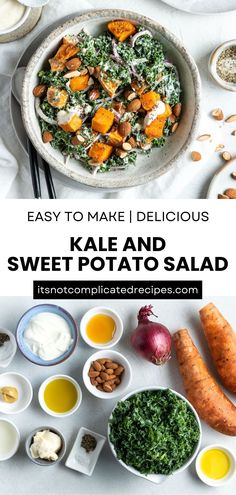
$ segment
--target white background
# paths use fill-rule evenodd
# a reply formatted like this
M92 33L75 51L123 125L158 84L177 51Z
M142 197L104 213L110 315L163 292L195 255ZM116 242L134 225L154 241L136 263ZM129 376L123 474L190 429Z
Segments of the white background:
M18 352L9 370L21 372L30 379L34 388L34 398L30 407L23 413L9 417L19 426L22 440L19 452L9 461L1 463L1 495L105 495L134 495L171 495L211 495L214 489L206 486L196 478L194 463L182 473L170 478L163 484L158 486L130 474L116 462L106 444L91 479L68 469L64 464L79 428L83 426L105 435L109 416L116 401L95 399L83 386L81 373L84 363L94 350L83 343L81 338L72 357L62 364L51 368L36 366L29 362ZM133 372L133 380L129 390L144 386L156 385L173 388L181 393L184 392L174 352L171 359L165 366L157 367L138 357L131 348L130 335L137 323L136 315L140 307L153 301L117 301L106 304L118 311L124 322L124 336L115 349L123 353L130 361ZM202 301L154 301L154 311L158 316L158 320L169 328L172 333L183 327L188 328L195 343L198 347L211 371L215 374L200 324L198 310L212 300L236 329L235 298L206 298ZM55 419L40 410L37 397L38 389L43 380L56 373L64 373L72 376L81 384L83 395L82 405L79 410L68 418ZM46 468L33 464L25 455L24 441L31 431L40 426L55 426L65 435L68 446L64 461L54 467ZM30 308L34 303L31 298L0 298L0 325L14 331L18 320L24 311ZM236 439L216 432L202 422L203 430L202 447L213 443L217 443L230 447L236 455ZM78 322L87 309L102 302L61 301L60 304L67 309ZM235 495L235 480L228 485L215 490L218 495ZM235 402L232 394L226 394Z
M134 201L133 202L112 200L108 202L104 199L95 205L88 201L78 201L36 202L12 201L7 203L7 209L0 205L1 242L0 279L0 295L32 295L32 280L39 280L152 280L204 280L204 295L236 295L236 288L233 275L236 271L235 244L235 212L230 202L200 201L196 200L190 202L182 201L176 202L172 201ZM166 240L166 249L159 253L154 253L161 261L166 256L173 256L176 260L183 255L189 260L192 255L201 261L205 256L215 257L220 256L226 257L230 263L227 271L217 272L168 272L161 269L155 272L145 271L131 273L125 270L118 273L105 270L97 272L87 269L81 273L75 269L69 272L26 272L20 271L12 272L7 270L7 258L13 256L76 256L83 255L91 257L99 256L99 252L75 253L70 252L70 237L89 236L99 237L118 236L120 247L126 237L131 235L135 238L139 236L145 237L149 236L162 237ZM196 211L209 211L210 220L206 222L142 222L138 223L96 222L65 222L62 216L59 222L27 222L27 211L41 211L83 211L86 219L86 212L130 211L131 206L134 216L136 211L157 211L159 215L163 211ZM140 254L127 252L122 255L129 256ZM144 256L152 256L152 253L142 252ZM122 256L121 250L117 254ZM106 252L100 255L105 256Z

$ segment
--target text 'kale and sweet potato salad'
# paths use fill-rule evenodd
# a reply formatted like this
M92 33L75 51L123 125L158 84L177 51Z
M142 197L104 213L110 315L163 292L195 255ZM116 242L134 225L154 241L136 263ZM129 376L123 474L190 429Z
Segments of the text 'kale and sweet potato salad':
M181 111L180 94L180 84L176 67L165 58L163 47L159 41L153 38L151 32L126 20L116 20L108 23L106 32L95 38L82 30L78 35L68 35L64 37L62 43L56 53L49 61L49 68L40 71L38 75L40 84L34 88L33 93L36 98L36 109L40 123L43 142L61 151L65 158L72 157L83 162L93 173L124 169L135 162L139 152L146 153L154 147L162 147L165 143L166 137L176 130Z

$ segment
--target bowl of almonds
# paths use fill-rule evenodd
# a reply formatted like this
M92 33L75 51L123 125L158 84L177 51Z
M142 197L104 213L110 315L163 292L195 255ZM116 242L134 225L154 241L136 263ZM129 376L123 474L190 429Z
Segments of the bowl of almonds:
M116 397L123 394L126 391L130 384L132 379L132 370L127 358L119 352L115 351L100 351L93 354L86 362L83 369L83 380L86 387L91 394L98 398L107 399Z

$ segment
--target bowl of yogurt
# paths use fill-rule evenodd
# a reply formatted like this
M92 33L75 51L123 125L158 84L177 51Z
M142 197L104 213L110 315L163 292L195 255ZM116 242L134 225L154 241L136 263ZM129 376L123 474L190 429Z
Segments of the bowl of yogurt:
M21 318L18 323L16 331L16 340L19 349L28 360L35 364L43 366L52 366L63 362L71 356L76 346L78 333L77 324L71 315L63 308L59 306L51 304L40 304L29 309Z

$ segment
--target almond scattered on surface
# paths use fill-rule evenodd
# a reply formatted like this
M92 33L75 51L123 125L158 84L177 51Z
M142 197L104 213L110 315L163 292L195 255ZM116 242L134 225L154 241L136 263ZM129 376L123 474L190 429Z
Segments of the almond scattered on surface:
M210 139L211 137L211 135L209 134L202 134L204 135L200 135L197 139L199 141L205 141Z
M37 85L33 90L33 94L35 97L39 97L39 98L45 95L46 95L47 90L47 86L44 84L39 84L41 85Z
M228 151L224 151L222 154L222 158L226 161L227 161L231 160L232 156L231 155Z
M231 173L231 179L232 177L235 181L236 179L236 171L235 171Z
M216 152L221 151L223 149L224 149L225 146L222 144L218 144L215 149Z
M224 195L228 196L229 199L236 199L236 189L232 188L229 188L224 191Z
M81 60L77 57L71 59L65 63L66 68L70 71L74 71L78 69L81 65Z
M234 130L234 132L233 130L231 134L234 136L236 136L236 130Z
M224 119L224 115L222 110L219 108L217 108L212 111L212 115L214 119L219 121Z
M227 123L235 122L236 120L236 115L235 114L230 116L224 121Z
M218 194L218 199L230 199L227 195L223 194Z
M197 151L192 151L191 153L191 157L193 161L200 161L202 157L200 153Z

